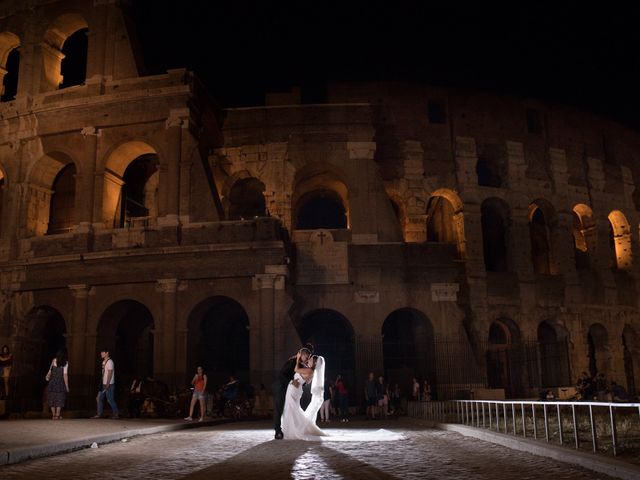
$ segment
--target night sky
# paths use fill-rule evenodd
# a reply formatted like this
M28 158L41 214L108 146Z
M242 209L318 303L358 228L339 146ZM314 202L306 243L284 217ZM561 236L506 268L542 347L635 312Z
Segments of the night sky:
M640 126L635 113L640 110L640 6L615 10L608 6L587 7L577 2L563 2L562 6L541 2L529 6L513 5L499 9L486 7L485 3L470 7L447 6L445 2L351 1L334 2L315 0L248 2L239 0L133 0L132 13L149 73L161 73L168 68L187 67L195 71L209 88L211 94L225 106L262 105L265 91L283 91L294 85L303 86L303 101L316 101L322 97L323 85L332 80L397 80L423 82L434 85L472 87L557 101L612 115L622 121Z

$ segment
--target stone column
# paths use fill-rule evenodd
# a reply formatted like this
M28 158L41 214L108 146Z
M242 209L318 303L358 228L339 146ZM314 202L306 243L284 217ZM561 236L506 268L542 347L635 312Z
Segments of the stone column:
M85 233L90 231L92 226L93 218L95 188L95 172L97 149L97 138L100 134L95 127L90 126L82 129L81 135L83 135L86 146L85 151L88 161L84 162L84 168L77 175L76 207L76 232L81 233Z
M171 111L170 115L166 122L166 134L167 142L166 157L162 163L166 166L166 171L160 170L160 190L161 194L160 203L162 211L159 214L163 217L158 219L159 225L174 226L178 224L178 217L180 209L180 170L182 155L182 129L188 127L188 109L176 109Z
M351 185L346 185L349 189L348 208L349 223L351 229L354 234L377 234L376 216L366 214L366 212L376 212L375 202L372 206L372 200L369 190L369 186L373 184L374 176L372 173L374 168L373 159L376 148L376 142L347 142L347 147L349 158L349 163L353 165L352 169L354 182L359 182Z
M177 293L178 279L173 278L171 279L161 279L157 280L157 289L162 295L162 317L158 323L154 318L154 325L160 324L161 328L156 328L154 332L154 370L157 374L157 377L168 384L170 389L174 389L176 382L176 337Z
M69 402L71 407L79 407L87 404L93 391L91 378L93 370L93 359L89 357L87 345L89 339L87 335L88 313L88 297L90 290L90 286L83 284L68 285L74 300L73 316L70 331L67 337L70 369L69 380L71 391Z
M272 381L274 372L281 366L276 363L276 346L281 348L282 338L276 339L276 325L280 323L275 320L275 295L277 290L284 290L285 276L276 273L255 274L252 283L252 290L259 292L259 321L252 325L250 338L251 378L252 383L258 382L268 384Z

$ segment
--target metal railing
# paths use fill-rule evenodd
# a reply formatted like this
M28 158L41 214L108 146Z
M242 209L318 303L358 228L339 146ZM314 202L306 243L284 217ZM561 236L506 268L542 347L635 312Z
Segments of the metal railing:
M444 423L457 423L479 428L489 429L501 433L537 439L544 439L549 443L556 439L560 445L573 445L575 449L579 449L582 443L589 443L593 452L597 452L601 446L611 446L612 455L617 456L621 446L618 426L621 421L625 422L626 428L635 431L634 437L640 436L640 403L574 402L566 402L502 400L454 400L441 402L410 402L408 415Z

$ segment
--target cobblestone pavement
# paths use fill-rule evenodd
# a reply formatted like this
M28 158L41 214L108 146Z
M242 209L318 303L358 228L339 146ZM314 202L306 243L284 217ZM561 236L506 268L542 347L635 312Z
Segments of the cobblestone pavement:
M138 437L129 440L57 456L33 460L20 464L0 467L0 476L3 480L18 479L170 479L186 477L190 480L211 479L291 479L295 480L318 479L487 479L495 480L510 479L524 480L546 478L557 480L606 479L610 477L577 467L509 449L450 432L412 426L410 419L386 423L351 422L347 428L340 424L329 430L331 435L361 433L368 428L386 428L404 435L404 440L389 442L304 442L272 440L272 432L265 422L240 423Z

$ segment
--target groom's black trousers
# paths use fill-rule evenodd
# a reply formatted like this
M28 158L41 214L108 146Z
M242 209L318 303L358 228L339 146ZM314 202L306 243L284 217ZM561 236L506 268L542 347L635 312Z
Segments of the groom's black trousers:
M280 381L276 380L272 386L272 390L274 405L274 428L276 432L281 431L281 419L284 407L288 382L283 385Z

